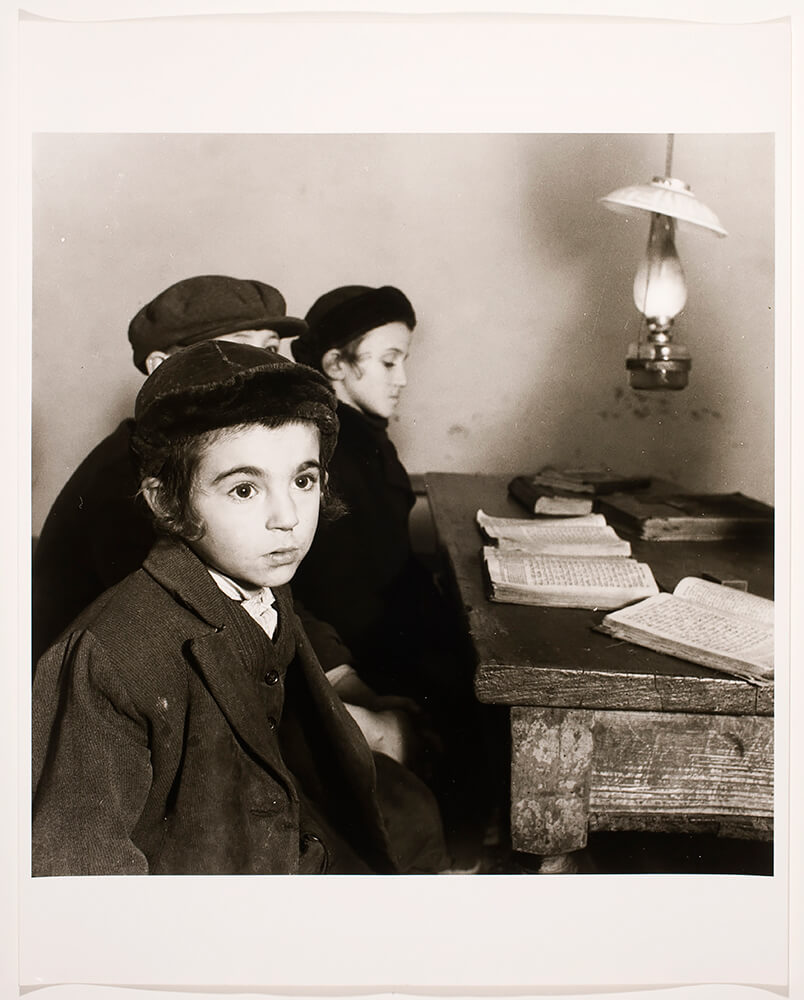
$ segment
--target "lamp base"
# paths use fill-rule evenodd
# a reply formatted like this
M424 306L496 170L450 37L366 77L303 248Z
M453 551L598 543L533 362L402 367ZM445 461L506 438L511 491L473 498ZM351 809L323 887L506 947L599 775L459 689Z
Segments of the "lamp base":
M688 374L691 367L691 362L690 358L668 359L654 359L629 357L626 361L626 367L629 372L629 379L631 387L638 390L679 390L685 388L688 384Z

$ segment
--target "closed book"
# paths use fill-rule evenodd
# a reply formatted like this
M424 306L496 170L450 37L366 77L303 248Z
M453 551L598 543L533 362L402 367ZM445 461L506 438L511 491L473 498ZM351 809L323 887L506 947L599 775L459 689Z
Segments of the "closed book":
M528 510L536 515L560 517L574 517L591 513L593 508L593 497L536 484L531 476L516 476L508 485L509 493Z
M734 539L767 536L773 532L774 511L771 506L738 493L720 494L680 494L666 495L645 493L635 494L622 493L600 498L596 507L612 526L638 538L654 541L697 541Z
M648 488L651 484L651 477L625 475L607 467L594 469L572 468L559 469L548 465L535 473L523 477L535 487L544 487L574 494L588 494L594 496L599 496L616 492L638 490Z

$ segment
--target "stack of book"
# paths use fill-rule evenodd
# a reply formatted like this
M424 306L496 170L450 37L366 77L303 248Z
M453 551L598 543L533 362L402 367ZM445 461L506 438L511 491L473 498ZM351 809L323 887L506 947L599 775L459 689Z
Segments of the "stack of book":
M571 518L520 519L490 516L480 509L476 516L478 525L487 543L483 549L483 559L490 586L490 598L495 602L560 607L612 610L659 592L650 567L631 558L631 544L618 536L601 515L593 514Z
M558 469L548 466L532 474L516 476L508 485L509 493L533 514L549 516L578 516L593 512L596 497L621 491L631 491L647 488L652 483L649 477L625 476L611 469Z

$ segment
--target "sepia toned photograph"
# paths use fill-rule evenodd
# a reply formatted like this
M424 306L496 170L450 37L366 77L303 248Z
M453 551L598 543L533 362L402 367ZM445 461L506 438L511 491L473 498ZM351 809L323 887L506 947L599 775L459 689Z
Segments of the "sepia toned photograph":
M374 873L773 873L774 136L768 135L38 135L33 146L33 797L33 875Z
M708 983L784 987L788 956L791 817L791 666L795 663L791 533L791 172L783 24L724 26L488 15L240 14L84 23L21 19L20 394L20 454L17 839L20 988L137 988L324 992L586 991L674 987L688 1000ZM756 56L755 85L735 70Z

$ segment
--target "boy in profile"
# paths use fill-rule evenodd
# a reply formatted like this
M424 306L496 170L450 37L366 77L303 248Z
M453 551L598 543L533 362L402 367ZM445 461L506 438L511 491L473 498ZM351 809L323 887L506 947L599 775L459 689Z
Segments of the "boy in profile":
M162 534L141 568L96 600L40 659L33 681L33 875L134 874L380 873L438 871L447 863L436 809L421 783L393 785L401 810L384 809L378 794L378 770L395 762L372 753L323 672L295 614L288 584L312 542L322 504L326 507L326 469L337 435L334 395L321 374L250 345L207 340L166 359L146 380L137 398L133 444L139 460L143 494Z

